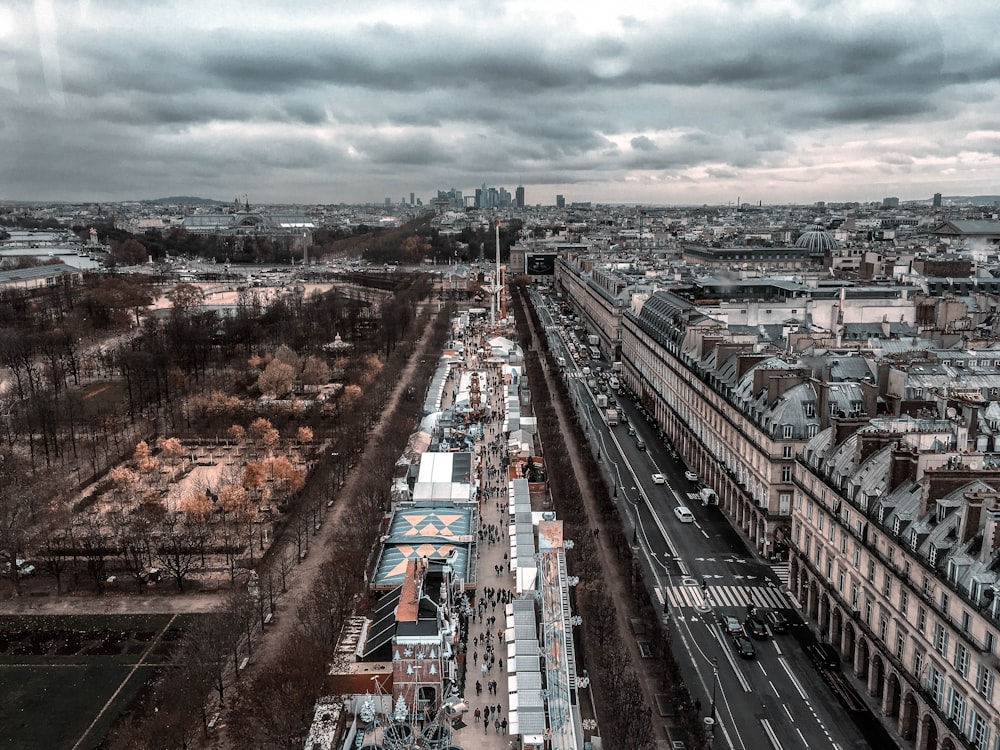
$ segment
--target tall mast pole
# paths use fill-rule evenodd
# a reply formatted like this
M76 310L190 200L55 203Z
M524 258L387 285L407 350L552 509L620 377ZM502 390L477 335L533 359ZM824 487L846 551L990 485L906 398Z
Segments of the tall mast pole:
M503 281L501 275L500 242L499 232L500 226L500 220L496 218L495 223L496 260L496 304L496 309L500 311L500 302L503 292Z

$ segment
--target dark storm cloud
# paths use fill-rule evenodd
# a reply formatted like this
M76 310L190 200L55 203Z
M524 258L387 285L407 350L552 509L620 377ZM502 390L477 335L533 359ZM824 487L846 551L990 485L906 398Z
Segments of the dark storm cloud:
M677 181L689 180L688 169L736 180L791 166L819 167L841 140L854 142L852 158L888 168L919 168L907 155L954 161L963 148L996 155L995 126L981 112L996 110L1000 61L990 33L991 4L970 3L961 16L942 25L921 1L868 9L855 3L798 2L780 10L762 2L635 3L613 8L568 2L535 8L499 1L487 18L459 2L422 7L401 3L352 4L297 2L294 16L283 2L198 5L182 0L164 8L96 1L56 3L61 8L58 47L61 82L43 74L53 67L41 36L31 33L32 13L16 17L28 30L16 37L10 56L21 75L0 125L15 147L0 158L0 195L26 188L35 195L123 188L134 175L132 192L155 190L157 175L187 175L209 187L299 171L297 181L270 182L277 191L321 183L325 173L354 174L357 189L394 195L396 184L435 186L438 174L461 187L506 175L546 184L626 184L634 174L662 173ZM962 130L983 132L962 144Z

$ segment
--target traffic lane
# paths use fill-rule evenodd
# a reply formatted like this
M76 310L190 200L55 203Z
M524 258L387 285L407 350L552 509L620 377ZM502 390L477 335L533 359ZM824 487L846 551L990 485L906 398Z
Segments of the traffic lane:
M852 725L846 712L829 709L830 695L820 684L819 689L797 676L798 668L794 654L788 654L783 638L751 639L755 654L753 658L741 657L733 646L732 639L717 620L727 614L740 618L740 609L728 607L713 609L707 617L714 617L716 622L710 623L708 630L718 647L719 671L717 710L719 720L739 729L735 731L738 740L750 748L773 746L784 747L829 747L834 745L855 746L859 736L849 729ZM848 726L848 731L839 731L838 726Z

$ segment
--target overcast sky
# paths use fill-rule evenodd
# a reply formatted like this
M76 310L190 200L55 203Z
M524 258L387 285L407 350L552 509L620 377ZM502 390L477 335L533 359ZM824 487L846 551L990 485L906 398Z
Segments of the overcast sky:
M436 195L437 189L525 185L528 203L553 203L556 192L573 201L648 203L804 202L1000 193L1000 8L995 0L926 3L913 0L691 0L539 0L515 1L245 0L4 0L0 5L0 199L113 200L189 195L228 200L247 192L252 202L362 202Z

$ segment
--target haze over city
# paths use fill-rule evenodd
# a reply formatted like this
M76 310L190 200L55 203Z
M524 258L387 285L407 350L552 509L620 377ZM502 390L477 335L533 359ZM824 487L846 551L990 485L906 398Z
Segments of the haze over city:
M1000 131L997 126L1000 55L994 3L971 0L958 4L825 2L547 2L443 3L387 2L175 2L150 5L104 0L16 0L0 9L0 198L8 200L118 200L192 194L226 201L248 192L254 201L280 203L379 202L451 187L466 191L483 183L525 186L527 203L553 203L557 193L569 200L657 204L866 200L997 193L1000 172Z

